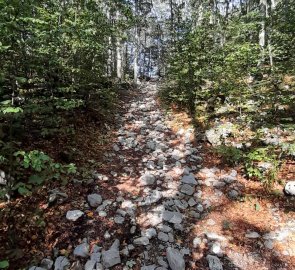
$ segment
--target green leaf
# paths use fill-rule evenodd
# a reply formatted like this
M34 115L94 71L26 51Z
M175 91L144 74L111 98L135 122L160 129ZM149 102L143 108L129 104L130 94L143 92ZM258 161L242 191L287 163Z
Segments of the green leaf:
M38 175L34 174L36 175L32 175L29 177L29 181L27 181L31 184L37 185L41 185L44 181L44 178L42 176Z
M18 188L18 193L23 196L31 195L31 191L25 187L23 186L22 186Z
M5 260L1 261L0 262L0 269L4 269L8 267L9 267L9 261Z

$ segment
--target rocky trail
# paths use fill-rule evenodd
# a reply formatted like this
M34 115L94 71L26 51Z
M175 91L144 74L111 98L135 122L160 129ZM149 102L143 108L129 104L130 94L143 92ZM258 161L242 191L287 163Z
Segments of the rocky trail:
M280 205L270 204L264 212L249 214L239 199L246 190L238 171L233 169L223 170L216 167L206 167L203 163L206 158L202 145L195 145L193 128L184 128L175 133L169 125L173 116L162 111L157 101L157 84L150 82L142 85L130 102L125 113L117 116L118 127L116 140L109 151L104 154L106 169L95 172L87 194L82 200L83 204L72 204L65 208L64 216L59 218L67 220L66 227L69 234L76 238L71 254L64 254L56 249L53 256L44 259L36 266L32 266L30 270L56 269L54 270L77 269L93 270L98 269L124 269L161 270L208 269L212 270L231 269L294 269L295 241L295 220L282 218L278 210ZM265 224L270 224L266 230L249 223L255 215Z

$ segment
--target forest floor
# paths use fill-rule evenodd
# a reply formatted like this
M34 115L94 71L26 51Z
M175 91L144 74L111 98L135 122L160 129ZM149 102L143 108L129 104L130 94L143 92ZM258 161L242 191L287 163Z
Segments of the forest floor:
M76 179L63 186L56 182L40 189L30 197L17 200L0 206L2 223L0 232L1 242L0 252L10 259L10 269L25 269L29 265L40 265L46 270L53 261L56 269L88 269L170 269L174 270L189 269L284 269L288 270L295 269L295 227L294 200L281 193L267 192L260 183L245 179L240 168L230 168L213 152L208 144L195 141L195 135L199 131L194 129L190 117L182 112L166 112L162 110L157 97L157 83L145 83L138 89L133 89L128 92L114 121L117 125L102 136L95 126L82 126L76 136L76 143L81 147L81 165L86 160L91 160L92 166L85 165L85 171L91 171L90 177L85 174L85 179ZM57 140L46 143L42 147L56 151L56 145L71 143ZM52 203L47 203L50 195L57 199ZM295 173L294 166L288 168L288 172ZM73 218L69 216L70 212L76 214Z

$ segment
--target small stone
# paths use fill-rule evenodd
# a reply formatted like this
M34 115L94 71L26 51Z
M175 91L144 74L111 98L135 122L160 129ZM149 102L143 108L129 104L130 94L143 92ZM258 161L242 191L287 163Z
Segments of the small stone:
M114 218L114 222L117 224L123 224L125 220L125 218L121 216L117 216Z
M168 247L166 251L166 254L169 265L172 270L185 270L185 262L183 258L183 255L176 249L170 248L172 247Z
M284 190L286 194L290 195L295 196L295 181L289 181L285 186Z
M211 246L210 251L211 253L216 255L220 255L222 254L221 245L220 243L216 242Z
M170 223L177 224L181 223L183 217L181 213L177 212L168 211L164 211L163 216L163 220L164 220Z
M238 191L234 190L231 190L228 192L228 196L232 199L237 199L239 195Z
M107 231L106 231L104 235L105 240L106 239L110 239L111 237L110 233Z
M141 235L144 237L148 237L146 238L150 239L157 235L157 233L155 229L154 228L150 228L146 230L141 232Z
M149 238L145 237L141 237L134 239L133 243L135 244L133 245L143 245L145 246L149 244Z
M198 203L192 198L190 198L188 202L189 206L192 207L196 205Z
M121 260L119 250L120 243L118 239L116 239L110 249L106 251L102 251L102 259L103 265L107 268L109 268L113 266L121 263Z
M212 270L223 270L223 267L221 262L219 258L215 256L211 255L207 255L206 258L209 265L209 269Z
M158 235L158 239L164 242L168 242L169 238L167 234L162 232L159 232Z
M193 185L197 185L198 184L193 174L188 174L190 175L184 175L181 180L182 183Z
M142 265L141 270L155 270L156 269L156 265L152 264L154 265L143 266Z
M151 174L147 173L143 175L140 178L140 183L142 186L153 185L156 180L155 176Z
M73 252L75 256L77 256L85 258L89 256L89 249L90 247L88 243L83 243L79 245L74 249L74 252Z
M182 185L180 190L181 192L190 196L194 193L194 188L191 186L187 184L183 184L185 185Z
M54 270L66 270L70 267L70 263L68 259L67 258L63 256L58 256L56 260L54 266Z
M246 237L251 239L255 239L260 237L260 234L256 232L248 232L250 233L246 233L245 236Z
M46 258L44 258L41 262L40 267L42 267L46 269L46 270L50 270L52 267L54 263L53 260Z
M196 211L203 212L204 211L204 207L200 204L198 204L196 208L198 210Z
M66 218L71 221L75 221L79 219L80 217L84 215L84 213L82 211L78 210L71 210L73 211L68 211L66 215Z
M172 231L172 228L166 225L162 225L164 224L161 225L157 227L162 231L167 233Z
M202 242L201 238L197 237L196 236L193 240L193 247L196 248L200 246Z
M90 206L93 207L97 207L102 203L102 199L101 195L97 194L91 194L87 196L88 201Z
M215 241L225 241L226 239L226 238L217 234L213 232L206 232L206 238L207 236L208 240Z
M136 226L132 226L130 230L130 233L133 234L134 234L136 230Z
M30 270L46 270L46 269L42 267L33 266L28 269Z
M274 247L274 242L271 240L266 240L264 243L264 245L267 249L272 250Z

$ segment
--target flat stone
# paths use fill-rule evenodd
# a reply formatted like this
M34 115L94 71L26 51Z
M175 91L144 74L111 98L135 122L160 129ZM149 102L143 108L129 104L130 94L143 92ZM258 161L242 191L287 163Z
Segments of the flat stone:
M185 270L185 262L182 254L176 249L169 247L168 247L166 251L166 254L169 265L172 270Z
M143 237L148 237L146 238L150 239L157 235L157 233L155 229L153 228L149 228L149 229L142 231L141 234Z
M71 221L75 221L77 220L85 214L82 211L78 210L70 210L72 211L68 211L66 215L66 218Z
M77 256L85 258L89 256L89 251L90 247L88 243L83 243L79 245L74 249L74 252L73 252L75 256Z
M140 178L140 183L142 186L153 185L155 183L156 179L154 175L147 173L143 175Z
M181 186L180 191L185 194L191 196L194 192L194 188L191 186L187 184L185 184Z
M180 224L182 221L183 217L181 213L177 212L167 211L167 210L163 212L163 220L164 220L170 223L176 224Z
M96 270L96 261L90 260L88 260L85 265L84 268L84 270Z
M63 256L58 256L56 260L54 266L54 270L66 270L70 267L70 263L68 259L67 258Z
M246 233L245 236L246 237L251 239L255 239L260 237L260 234L256 232L248 232L250 233Z
M209 267L210 270L223 270L223 267L221 262L219 258L215 256L211 255L207 255L206 257Z
M114 222L117 224L123 224L125 220L125 218L121 216L117 216L114 218Z
M138 245L138 246L142 245L145 246L149 244L149 238L147 237L141 237L134 239L133 243L135 244L133 245Z
M168 234L167 234L163 232L159 232L158 235L158 239L164 242L168 242L169 238Z
M189 206L192 207L196 205L198 203L193 199L195 198L190 198L188 202Z
M109 268L113 266L121 263L121 260L119 251L119 247L120 243L118 239L116 239L110 249L106 251L102 251L102 263L104 267Z
M194 175L192 174L187 174L189 175L184 175L181 180L182 183L193 185L197 185L198 184L196 180Z
M87 196L88 202L91 207L97 207L102 203L102 199L101 195L97 194L91 194Z

